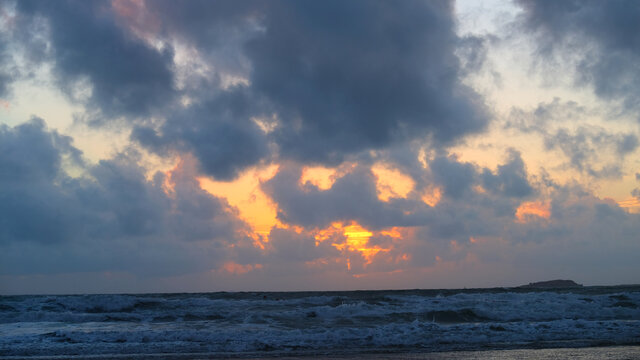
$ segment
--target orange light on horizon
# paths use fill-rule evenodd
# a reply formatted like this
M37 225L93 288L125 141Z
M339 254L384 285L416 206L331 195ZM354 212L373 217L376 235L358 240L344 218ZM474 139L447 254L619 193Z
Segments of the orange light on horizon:
M245 274L251 271L264 268L262 264L248 264L244 265L233 262L234 261L230 261L223 264L219 271L223 271L231 274L240 275Z
M540 218L549 219L551 214L550 204L547 200L543 202L540 201L536 202L524 202L520 204L516 211L515 216L515 222L524 223L528 222L532 220L534 216Z

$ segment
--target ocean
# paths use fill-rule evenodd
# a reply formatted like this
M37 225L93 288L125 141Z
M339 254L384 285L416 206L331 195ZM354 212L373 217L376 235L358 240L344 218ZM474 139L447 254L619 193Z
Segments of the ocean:
M613 358L640 358L640 286L614 286L547 290L511 288L440 290L351 291L345 292L261 292L156 294L0 296L0 359L15 358L172 358L176 359L306 357L342 359L368 358L389 359L554 358L567 351L575 358Z

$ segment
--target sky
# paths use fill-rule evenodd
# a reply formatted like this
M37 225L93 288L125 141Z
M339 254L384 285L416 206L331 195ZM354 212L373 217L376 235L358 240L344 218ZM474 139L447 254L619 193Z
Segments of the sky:
M640 3L634 0L400 1L229 1L118 0L90 1L0 0L0 294L30 294L393 289L515 286L541 280L570 279L588 285L640 283L640 24Z

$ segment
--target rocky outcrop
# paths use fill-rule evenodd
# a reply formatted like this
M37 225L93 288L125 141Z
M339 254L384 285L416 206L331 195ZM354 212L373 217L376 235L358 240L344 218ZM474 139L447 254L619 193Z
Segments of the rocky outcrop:
M523 285L518 288L521 288L541 289L562 288L569 288L582 287L583 285L577 283L571 280L552 280L548 281L545 281L530 283L527 285Z

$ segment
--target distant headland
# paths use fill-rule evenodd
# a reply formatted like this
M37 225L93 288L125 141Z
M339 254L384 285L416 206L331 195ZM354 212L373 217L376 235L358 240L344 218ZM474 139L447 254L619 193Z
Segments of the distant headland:
M583 285L575 282L571 280L552 280L548 281L535 282L525 285L519 286L519 288L544 289L555 288L571 288L582 287Z

